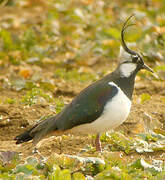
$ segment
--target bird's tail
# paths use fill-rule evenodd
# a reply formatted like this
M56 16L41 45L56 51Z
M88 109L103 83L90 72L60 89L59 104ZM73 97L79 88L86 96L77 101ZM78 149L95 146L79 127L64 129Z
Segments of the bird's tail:
M45 136L53 131L57 130L56 121L56 116L52 116L54 117L51 117L35 125L35 126L21 134L15 137L14 140L16 140L16 144L20 144L31 140L33 139L33 143L35 144Z

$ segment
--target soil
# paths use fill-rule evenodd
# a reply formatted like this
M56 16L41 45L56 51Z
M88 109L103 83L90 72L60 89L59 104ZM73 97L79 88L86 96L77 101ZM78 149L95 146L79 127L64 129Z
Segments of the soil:
M117 128L117 130L123 130L129 136L133 136L138 133L146 131L149 128L165 128L165 104L164 100L165 90L165 83L161 81L150 81L148 78L142 79L138 77L136 80L135 90L133 98L133 104L131 112L127 121ZM30 127L35 124L37 120L43 116L50 115L55 115L55 112L51 111L50 106L51 103L43 103L39 104L29 106L31 107L18 104L10 104L0 105L0 116L3 116L3 120L0 120L0 150L5 151L15 151L21 153L23 159L30 155L34 155L32 152L34 148L31 141L20 145L15 145L14 137ZM48 157L52 153L56 153L60 154L62 153L74 155L76 154L80 154L84 148L85 148L89 145L93 144L93 140L90 136L86 135L82 136L78 135L64 135L62 136L53 136L42 140L39 144L38 150L43 156ZM59 88L57 92L65 98L67 103L82 89L88 84L86 84L73 86L73 84L67 85L69 90L69 94L66 90L66 88ZM18 92L11 90L1 90L0 95L0 99L13 98L19 97L26 92ZM145 103L140 103L140 95L143 93L148 93L151 95L151 99L144 102ZM163 152L152 154L156 157L160 156ZM47 76L48 69L43 76ZM107 144L103 143L103 150L106 145ZM146 112L150 117L145 116ZM134 154L134 156L139 156L138 154ZM149 153L143 156L149 156ZM66 85L64 81L63 85ZM145 120L149 118L149 121Z

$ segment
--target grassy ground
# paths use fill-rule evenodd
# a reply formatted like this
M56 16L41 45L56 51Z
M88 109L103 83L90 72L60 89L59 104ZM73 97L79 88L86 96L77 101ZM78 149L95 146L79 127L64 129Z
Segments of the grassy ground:
M157 179L161 180L165 179L165 111L164 113L165 105L165 62L165 0L149 1L137 1L133 3L130 0L124 1L83 0L79 1L74 0L58 1L30 0L26 1L20 0L10 1L1 1L0 14L0 151L0 179L63 179L67 180L92 179L100 180L105 179L125 180L138 179ZM142 53L145 61L149 65L154 69L158 76L157 79L151 74L144 71L139 73L136 79L135 91L133 98L133 104L130 116L125 123L114 131L103 134L101 138L104 151L100 154L96 152L93 143L95 135L85 135L85 136L65 134L61 136L48 137L40 142L38 149L41 154L32 154L33 148L31 142L20 145L15 145L13 138L17 135L33 125L37 122L57 113L67 104L86 86L113 70L117 65L120 46L120 33L122 25L126 18L135 12L134 27L127 30L126 39L134 48Z

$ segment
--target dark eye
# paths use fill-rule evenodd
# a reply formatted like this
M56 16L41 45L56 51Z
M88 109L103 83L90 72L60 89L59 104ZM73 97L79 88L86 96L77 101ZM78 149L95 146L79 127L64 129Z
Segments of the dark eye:
M132 62L137 63L137 62L139 58L138 56L132 56Z

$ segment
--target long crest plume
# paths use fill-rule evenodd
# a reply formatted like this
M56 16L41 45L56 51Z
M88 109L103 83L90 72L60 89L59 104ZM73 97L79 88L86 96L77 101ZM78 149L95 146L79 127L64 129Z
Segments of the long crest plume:
M122 26L121 36L123 49L128 53L132 55L136 55L138 54L134 51L128 48L124 40L124 38L125 30L129 27L135 24L128 24L128 23L133 16L134 18L134 14L128 17L128 18L124 23L123 28Z

